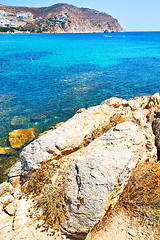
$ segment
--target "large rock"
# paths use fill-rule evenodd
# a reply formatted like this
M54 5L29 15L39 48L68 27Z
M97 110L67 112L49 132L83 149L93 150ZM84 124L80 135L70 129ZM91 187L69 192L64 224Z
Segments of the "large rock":
M30 129L21 129L15 130L9 133L9 141L12 148L20 148L25 144L28 142L32 141L36 136L36 129L32 128L28 128Z
M122 186L125 182L131 171L142 157L143 153L145 152L146 138L144 132L135 124L131 122L125 122L118 125L107 132L95 140L86 147L81 149L75 153L71 154L68 159L71 163L66 176L65 181L66 194L68 198L68 217L65 223L64 228L69 232L74 234L78 233L87 233L90 229L103 214L107 204L107 196L110 200L116 185Z
M78 113L73 117L53 131L50 131L32 142L28 145L22 150L18 164L12 170L9 175L10 177L19 175L18 171L22 170L22 175L26 173L31 169L37 169L42 161L49 159L52 157L61 157L65 155L75 151L80 148L86 145L94 139L96 138L112 127L112 124L115 125L115 122L119 122L124 121L121 115L121 110L116 110L112 107L105 105L100 106L92 107L80 113ZM21 161L21 166L19 165Z

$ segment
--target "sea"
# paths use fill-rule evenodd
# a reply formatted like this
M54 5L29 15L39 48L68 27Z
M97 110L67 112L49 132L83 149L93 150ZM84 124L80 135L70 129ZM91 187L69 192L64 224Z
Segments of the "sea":
M0 146L3 147L9 146L8 137L9 132L21 128L25 129L35 127L39 133L44 131L53 126L59 122L63 122L74 115L79 108L85 108L99 104L104 100L114 96L126 99L143 95L152 95L160 90L160 32L125 32L121 33L103 33L79 34L0 34ZM16 154L12 156L4 156L0 155L0 183L5 179L9 170L17 160L20 150L17 150Z

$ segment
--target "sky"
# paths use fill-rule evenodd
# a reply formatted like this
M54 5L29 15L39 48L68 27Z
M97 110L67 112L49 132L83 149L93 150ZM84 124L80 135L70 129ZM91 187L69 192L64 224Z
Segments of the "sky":
M82 7L95 9L99 11L105 12L117 19L122 27L127 31L160 31L160 0L58 0L60 1L52 0L0 0L0 4L12 6L19 6L36 7L49 6L53 5L57 3L65 3L74 5L78 7Z

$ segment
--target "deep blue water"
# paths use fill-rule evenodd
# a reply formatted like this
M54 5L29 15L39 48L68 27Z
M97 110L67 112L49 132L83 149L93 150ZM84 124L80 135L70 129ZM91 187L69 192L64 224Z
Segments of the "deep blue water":
M160 32L127 32L129 33L79 34L0 34L0 145L5 146L7 142L8 133L15 129L22 128L37 127L41 132L61 121L65 121L75 113L79 108L92 106L98 104L107 98L114 96L121 97L126 99L137 96L144 95L149 95L159 91L160 87Z

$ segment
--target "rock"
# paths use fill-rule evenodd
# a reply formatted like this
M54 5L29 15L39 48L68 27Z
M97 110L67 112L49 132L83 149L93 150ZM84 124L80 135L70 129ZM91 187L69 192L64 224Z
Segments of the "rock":
M0 155L13 155L17 152L15 150L9 147L0 147Z
M11 238L12 232L12 228L13 216L10 216L4 212L3 211L0 215L0 239L5 240L10 240Z
M81 113L85 111L87 109L83 108L80 108L82 109L78 109L76 113Z
M21 197L23 198L19 200L17 205L15 218L14 219L14 227L13 225L14 230L20 229L20 228L24 227L27 223L29 217L29 213L28 211L29 207L29 203L30 202L26 201L25 197Z
M14 198L16 199L20 199L22 195L21 189L16 189L14 193Z
M160 104L160 98L159 93L157 93L155 94L149 98L147 105L146 104L146 109L149 109L155 107L155 106Z
M2 182L4 183L0 184L0 197L1 197L8 192L12 194L13 194L13 190L14 190L11 184L7 182Z
M13 177L9 179L9 181L15 189L17 189L21 188L21 180L20 176L16 177Z
M159 94L151 96L137 98L127 101L122 99L114 98L108 99L100 105L86 109L81 109L70 119L66 122L47 131L38 138L32 142L22 150L19 160L11 170L9 174L11 184L14 186L14 201L6 205L0 204L5 210L10 215L14 213L14 202L17 201L17 207L12 225L15 234L13 239L36 239L35 224L33 220L38 214L33 207L30 207L30 202L24 199L20 190L21 184L19 176L23 177L29 170L38 168L41 162L51 158L53 163L60 163L56 172L51 179L52 184L64 177L65 183L65 192L68 199L66 205L69 211L67 218L62 226L65 233L74 236L84 239L84 235L91 229L104 214L107 208L113 209L118 200L120 194L127 183L132 170L138 162L155 161L157 158L157 150L155 146L155 137L152 130L152 120L156 114L155 123L159 122L160 118L159 109ZM5 198L5 192L0 185L0 190ZM158 137L160 130L156 129ZM130 237L127 229L126 236ZM47 239L44 234L42 239ZM30 213L33 219L29 218ZM0 215L2 212L0 207L0 209Z
M128 102L124 99L115 97L111 97L113 98L107 99L100 104L102 105L107 104L107 105L116 107L116 108L122 105L124 105Z
M133 114L134 119L142 126L145 126L146 124L146 120L147 122L146 116L148 112L145 108L145 110L139 109L138 111L134 111Z
M6 206L4 209L10 216L14 216L16 209L16 208L18 201L16 200Z
M20 148L25 144L33 140L36 136L36 129L32 128L28 128L30 129L21 129L15 130L9 133L9 141L12 148Z
M36 114L32 116L31 117L31 122L36 122L45 121L46 117L45 115L41 114Z
M18 161L10 171L8 175L9 178L20 176L21 176L22 170L22 165L20 161Z
M14 201L14 197L9 193L6 193L2 196L4 197L0 197L0 201L3 205L3 208L6 207L6 206Z
M117 114L115 115L116 111L112 108L106 105L92 107L82 112L77 114L66 122L53 131L50 131L46 134L40 137L32 142L23 149L20 155L20 161L22 165L22 175L26 174L30 169L38 169L40 162L51 158L55 152L59 151L59 154L62 155L68 154L87 144L93 139L100 135L105 131L112 127L113 122L113 126L117 121L123 120L123 117L117 118ZM14 172L14 176L18 176L18 173ZM8 176L12 177L11 171Z
M128 101L129 106L130 106L132 111L134 111L138 110L140 106L138 101L137 101L133 99L132 99Z
M18 125L20 125L28 121L26 117L22 116L14 116L11 121L11 125L13 126Z
M128 233L130 236L135 237L136 237L136 233L130 230Z
M139 154L141 155L145 150L145 143L146 139L142 131L137 127L139 126L131 122L126 122L117 125L117 126L95 140L86 147L79 150L77 152L70 155L67 160L73 163L71 163L65 178L65 191L68 198L68 208L69 210L67 219L64 226L67 231L75 234L78 233L87 233L94 225L103 214L107 204L107 196L111 196L117 183L121 187L125 182L131 171L139 161Z
M146 142L146 146L150 151L155 147L152 141L149 140Z
M37 138L41 137L42 136L50 131L52 131L56 129L64 123L62 122L57 123L55 126L50 127L49 130L45 131L44 132L39 134Z

